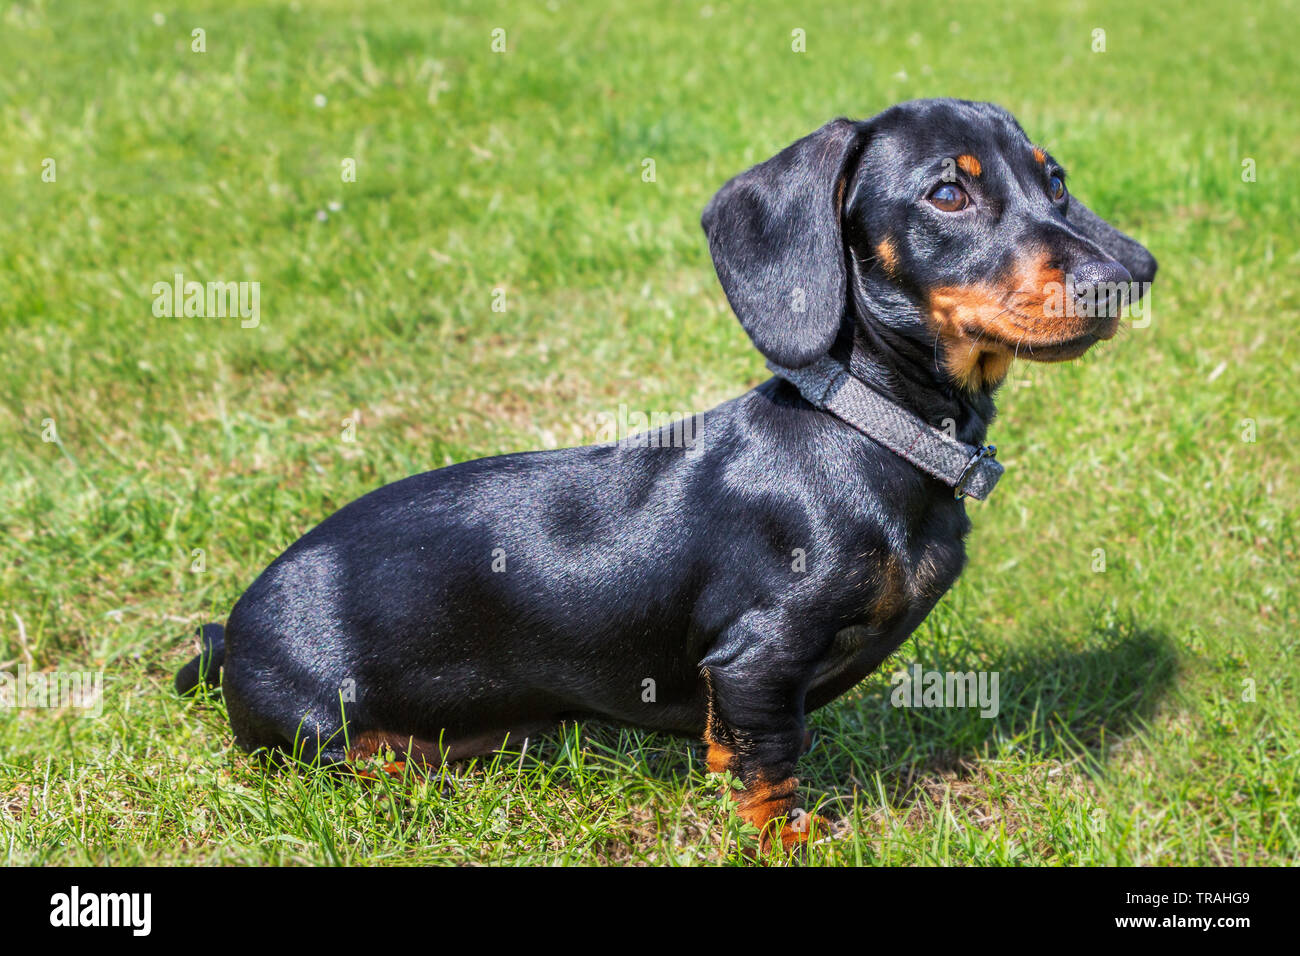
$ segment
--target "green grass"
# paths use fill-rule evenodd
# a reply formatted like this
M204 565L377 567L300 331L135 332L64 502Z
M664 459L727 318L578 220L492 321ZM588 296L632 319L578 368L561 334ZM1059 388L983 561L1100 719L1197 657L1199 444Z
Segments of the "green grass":
M810 849L809 862L834 864L1195 864L1300 862L1297 551L1300 403L1297 272L1300 162L1295 147L1297 4L1272 0L1224 14L1213 2L925 5L843 3L786 11L778 4L377 3L61 4L17 0L0 18L0 311L6 363L0 377L0 666L104 670L108 692L100 720L52 710L0 711L0 859L13 863L745 862L748 843L692 742L585 724L431 781L335 782L301 770L268 773L232 748L220 703L181 703L169 690L196 623L220 619L263 566L328 512L380 484L464 458L596 440L597 415L618 409L706 409L767 377L714 280L697 216L722 181L836 115L866 116L900 99L939 94L999 101L1071 168L1073 189L1097 211L1145 241L1161 261L1151 321L1074 365L1013 368L992 436L1010 469L991 503L975 506L969 570L886 670L813 718L820 740L802 768L808 802L839 821L837 839ZM1003 709L994 721L964 711L892 708L888 674L916 660L931 668L999 671ZM150 288L179 270L189 278L260 281L261 327L244 330L237 319L154 318ZM494 27L507 29L508 53L490 52ZM192 28L206 29L207 53L190 52ZM807 31L807 53L790 52L793 28ZM342 158L357 159L357 182L341 181ZM1106 53L1091 52L1093 29L1106 29ZM641 181L642 159L655 159L657 182ZM493 289L507 290L507 312L492 311ZM355 443L341 440L346 418L359 419ZM41 181L44 158L57 161L57 181ZM1242 182L1242 159L1256 161L1257 181Z

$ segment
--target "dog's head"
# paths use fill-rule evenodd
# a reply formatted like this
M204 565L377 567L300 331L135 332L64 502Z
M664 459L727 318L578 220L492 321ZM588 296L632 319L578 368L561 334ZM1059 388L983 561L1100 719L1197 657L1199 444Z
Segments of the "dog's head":
M942 374L964 389L992 388L1003 378L1013 356L1046 361L1072 359L1116 332L1123 302L1134 301L1154 276L1157 263L1146 249L1096 216L1069 194L1063 169L1049 153L1033 144L1010 114L992 104L943 99L905 102L865 121L835 120L726 184L708 205L702 219L715 265L729 302L759 351L780 366L800 369L828 352L847 315L933 352Z

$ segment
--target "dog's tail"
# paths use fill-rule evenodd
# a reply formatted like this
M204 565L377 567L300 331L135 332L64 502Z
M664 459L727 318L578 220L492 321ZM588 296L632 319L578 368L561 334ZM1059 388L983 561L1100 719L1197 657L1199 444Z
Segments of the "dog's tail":
M225 648L224 643L224 629L221 624L211 623L199 628L197 632L200 643L200 653L178 671L175 680L176 691L182 695L192 693L201 682L211 689L220 686L220 669L224 661Z

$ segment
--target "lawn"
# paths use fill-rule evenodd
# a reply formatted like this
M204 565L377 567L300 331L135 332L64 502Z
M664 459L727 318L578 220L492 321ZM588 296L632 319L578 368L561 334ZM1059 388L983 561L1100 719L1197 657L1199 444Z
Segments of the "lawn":
M864 117L900 100L941 94L998 101L1070 168L1072 188L1096 211L1145 242L1161 262L1149 316L1077 364L1013 367L991 437L1009 470L991 501L974 505L968 571L887 667L812 719L819 741L801 767L806 803L838 821L837 835L805 855L813 864L1292 864L1300 862L1300 606L1296 592L1300 404L1297 5L1273 0L1224 12L1220 3L959 4L523 3L58 3L17 0L0 18L0 319L5 359L0 388L0 670L102 671L103 715L91 720L70 709L0 709L0 859L13 864L745 863L750 843L693 742L582 723L489 761L449 768L437 779L336 780L305 768L271 772L233 749L220 701L181 702L170 688L199 622L222 619L255 575L294 539L348 500L405 475L488 454L592 442L617 409L702 411L765 380L763 363L728 310L697 222L722 181L839 114ZM1000 714L892 707L890 675L913 666L1000 673ZM155 315L155 285L187 279L259 282L259 320Z

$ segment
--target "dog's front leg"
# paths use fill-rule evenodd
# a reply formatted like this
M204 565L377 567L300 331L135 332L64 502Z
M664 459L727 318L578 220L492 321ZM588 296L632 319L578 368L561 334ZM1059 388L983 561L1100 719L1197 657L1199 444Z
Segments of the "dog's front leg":
M788 645L773 639L771 631L750 626L732 629L701 665L709 702L705 737L708 744L707 764L711 772L731 771L745 787L737 796L737 812L760 832L760 847L764 850L778 842L786 850L809 839L815 829L823 835L830 829L826 821L798 811L796 763L808 745L803 715L809 665L802 654L792 654Z

